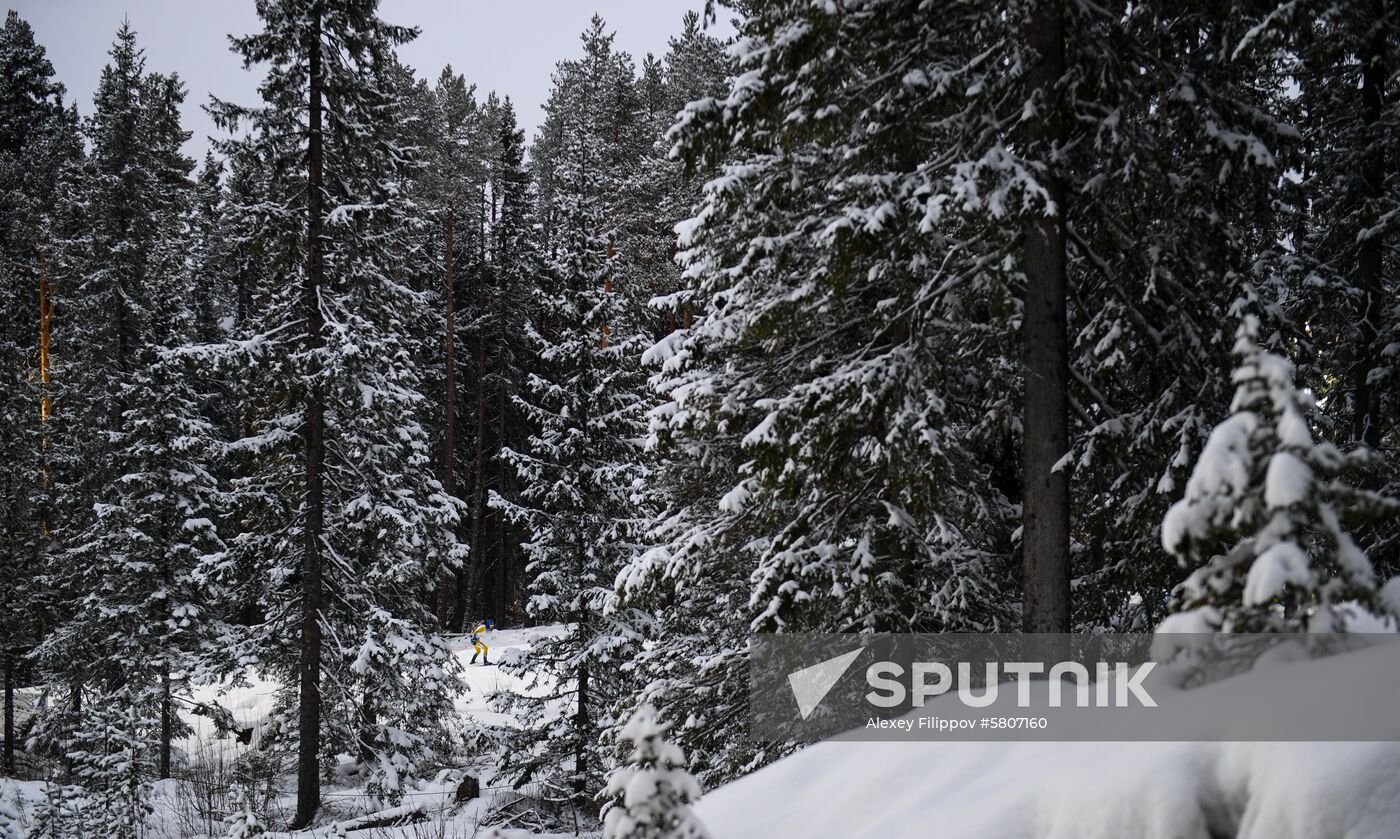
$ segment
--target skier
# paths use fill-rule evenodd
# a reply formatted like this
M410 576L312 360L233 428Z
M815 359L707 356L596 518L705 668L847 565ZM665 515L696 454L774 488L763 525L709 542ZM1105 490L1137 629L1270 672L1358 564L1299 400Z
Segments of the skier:
M488 654L490 650L484 640L484 636L486 632L494 630L494 619L487 617L485 621L474 629L471 634L471 640L474 653L470 661L471 665L476 662L477 655L481 655L483 659L483 665L490 665Z

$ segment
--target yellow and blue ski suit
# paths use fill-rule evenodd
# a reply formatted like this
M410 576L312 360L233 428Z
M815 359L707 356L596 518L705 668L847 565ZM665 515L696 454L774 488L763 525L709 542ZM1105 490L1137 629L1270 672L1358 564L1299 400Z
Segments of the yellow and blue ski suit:
M487 645L484 641L484 635L487 631L487 626L483 623L477 626L471 633L471 641L474 652L471 661L475 662L477 655L481 655L486 662L489 663L488 653L489 649Z

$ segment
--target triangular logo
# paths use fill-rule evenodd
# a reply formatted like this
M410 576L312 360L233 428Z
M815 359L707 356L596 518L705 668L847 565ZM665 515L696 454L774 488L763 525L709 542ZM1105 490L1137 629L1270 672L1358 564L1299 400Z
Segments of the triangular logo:
M856 658L861 654L862 647L811 666L789 673L788 680L803 720L807 719Z

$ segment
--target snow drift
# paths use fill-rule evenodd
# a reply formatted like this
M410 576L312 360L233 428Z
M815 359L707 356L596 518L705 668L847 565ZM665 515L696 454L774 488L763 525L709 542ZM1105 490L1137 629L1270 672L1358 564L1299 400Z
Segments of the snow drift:
M861 742L838 739L819 744L704 796L696 810L717 839L811 839L815 837L918 839L935 836L1011 839L1382 839L1400 838L1400 742L1155 742L1045 742L1033 743ZM1307 685L1300 693L1320 693L1319 684L1344 700L1359 685L1378 690L1377 667L1387 665L1392 697L1397 645L1389 645L1328 659L1271 665L1195 691L1178 691L1162 698L1163 708L1187 713L1191 704L1220 700L1211 692L1230 691L1235 700L1264 706L1281 701L1280 682ZM937 715L946 698L931 703L918 713ZM1336 713L1326 702L1316 702L1316 714Z

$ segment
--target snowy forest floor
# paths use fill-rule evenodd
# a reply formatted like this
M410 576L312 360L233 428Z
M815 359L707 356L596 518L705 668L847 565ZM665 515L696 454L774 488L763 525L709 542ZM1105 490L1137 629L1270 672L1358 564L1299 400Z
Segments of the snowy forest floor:
M235 782L230 773L235 758L253 748L274 701L277 684L252 677L248 686L222 692L213 686L195 690L195 701L215 700L230 712L239 727L253 731L250 746L230 737L220 737L208 717L190 717L195 732L177 746L187 756L177 778L157 784L151 801L154 811L147 839L220 839L227 831L223 821ZM495 778L498 755L489 755L478 763L439 773L433 781L406 796L400 810L422 809L428 821L392 828L352 829L360 817L383 810L351 776L339 775L323 789L323 812L315 831L265 834L271 839L333 837L341 827L349 836L370 839L467 839L483 835L482 817L516 793ZM469 637L451 637L450 644L461 664L467 690L455 701L458 714L473 727L512 727L518 724L500 699L510 692L527 690L522 680L494 665L527 653L533 641L560 630L560 626L494 631L488 638L493 666L469 665L472 653ZM0 780L0 802L17 811L26 825L48 793L46 782ZM295 808L294 779L288 771L276 783L281 792L265 805L269 825L285 824ZM480 779L481 797L459 805L455 803L455 792L465 773ZM34 691L21 691L20 704L35 701ZM506 830L505 839L535 835Z
M1395 839L1400 821L1400 743L1004 742L856 742L839 738L812 747L704 796L696 810L717 839L814 839L918 839L930 835L1034 839ZM372 839L471 839L487 835L482 819L517 794L495 778L496 754L448 772L406 797L402 810L421 809L427 819L416 824L355 830L357 818L380 809L353 777L341 775L325 789L323 819L314 831L266 834L279 839L344 836ZM1289 662L1228 679L1198 691L1226 690L1242 701L1302 703L1322 713L1347 705L1348 692L1390 688L1375 675L1400 669L1400 644L1386 644L1370 650L1322 660ZM151 839L218 839L224 835L222 803L232 757L251 747L217 735L207 720L195 718L196 732L182 743L190 770L156 787ZM519 724L499 700L503 692L527 689L523 681L498 668L470 664L470 640L458 637L451 643L463 665L468 690L457 702L458 713L473 727L510 727ZM240 724L258 732L272 703L275 684L257 682L217 697ZM526 654L533 642L560 627L497 631L491 638L493 662ZM47 793L43 781L0 781L0 801L29 818ZM271 824L284 823L294 804L292 778L280 778L281 795L267 808ZM481 780L482 797L457 805L453 795L464 772ZM1205 694L1186 690L1163 698L1163 707L1189 713ZM504 830L503 839L542 838L522 830ZM919 713L938 714L940 699ZM211 687L196 698L215 698Z

